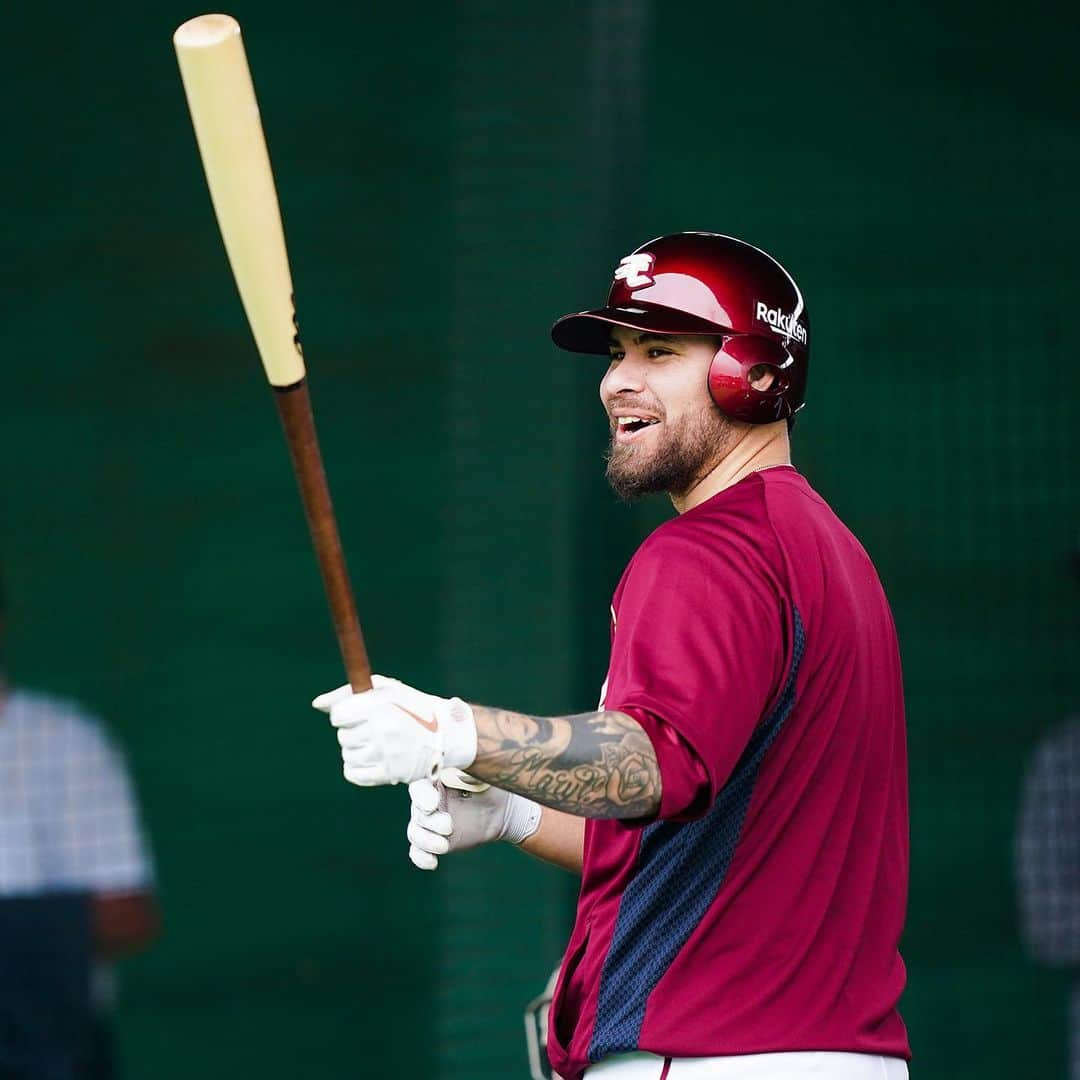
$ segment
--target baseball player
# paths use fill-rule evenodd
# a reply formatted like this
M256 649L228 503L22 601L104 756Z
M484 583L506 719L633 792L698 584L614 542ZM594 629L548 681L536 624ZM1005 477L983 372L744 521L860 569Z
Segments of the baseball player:
M500 839L582 875L577 914L550 1009L547 1054L565 1080L681 1080L727 1078L893 1080L907 1076L908 1040L896 1006L906 979L898 948L905 912L908 865L906 759L900 661L891 613L872 563L858 542L790 463L789 430L805 396L810 326L802 293L782 266L763 251L726 235L686 233L655 238L619 262L606 306L561 318L552 328L554 343L568 351L609 357L599 389L612 434L606 475L615 491L626 499L666 491L678 513L641 543L616 588L612 605L610 662L600 709L571 716L540 717L433 696L386 678L361 695L345 687L315 699L337 730L347 780L359 785L411 784L410 857L421 868L434 869L440 856Z

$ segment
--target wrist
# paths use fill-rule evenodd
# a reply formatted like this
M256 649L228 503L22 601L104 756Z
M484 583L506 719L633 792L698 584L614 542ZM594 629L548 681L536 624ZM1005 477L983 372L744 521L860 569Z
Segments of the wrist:
M514 793L509 793L504 814L503 825L498 838L519 846L539 829L542 813L542 807L532 800Z
M447 699L445 713L442 768L456 768L465 770L475 761L477 753L477 735L475 721L471 707L461 699L456 698Z

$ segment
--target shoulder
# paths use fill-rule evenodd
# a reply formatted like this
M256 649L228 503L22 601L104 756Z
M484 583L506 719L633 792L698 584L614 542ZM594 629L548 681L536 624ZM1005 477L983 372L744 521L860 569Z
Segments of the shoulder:
M631 566L662 566L666 572L678 571L681 566L691 566L724 576L741 576L758 573L777 563L779 543L772 521L768 486L754 476L660 526L640 545L631 562Z
M703 516L690 512L663 524L645 539L628 564L615 599L615 608L621 611L626 601L655 611L658 600L666 597L674 607L688 609L710 621L727 613L745 615L748 606L770 612L778 610L787 591L785 563L773 532L761 515L745 514L741 498ZM760 500L760 493L750 498Z
M712 565L715 561L715 547L707 536L697 529L686 529L679 518L660 526L641 543L627 565L616 595L648 589L679 587L687 578L712 578Z
M1030 756L1028 768L1029 782L1037 782L1046 777L1080 774L1080 716L1070 716L1063 722L1054 727L1040 738Z
M102 721L83 705L73 699L40 691L18 688L10 694L6 711L13 723L51 740L61 739L85 746L94 745L108 749L109 739Z
M765 514L771 527L783 538L790 539L800 537L805 530L854 538L850 530L827 500L794 468L759 474L762 481L760 485Z
M741 490L725 498L715 498L662 524L643 541L635 555L635 559L676 558L683 556L705 556L721 554L732 544L748 537L767 533L767 506L762 492L756 485L740 486Z

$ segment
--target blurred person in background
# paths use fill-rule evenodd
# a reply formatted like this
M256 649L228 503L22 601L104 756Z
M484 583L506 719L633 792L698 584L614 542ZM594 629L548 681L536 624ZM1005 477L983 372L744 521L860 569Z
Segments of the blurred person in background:
M1066 1015L1070 1080L1080 1080L1080 716L1071 716L1040 739L1030 757L1022 783L1015 836L1015 859L1021 935L1029 955L1040 964L1068 972L1072 976ZM1073 555L1073 570L1080 577L1080 543Z
M897 1006L906 976L898 948L905 916L908 863L907 765L901 670L892 616L876 571L862 547L790 462L789 429L804 400L810 327L802 294L787 270L760 249L717 233L685 233L656 238L619 262L605 307L564 317L551 330L558 347L608 360L599 390L611 433L607 479L624 499L666 492L678 514L647 537L632 558L612 598L610 663L598 711L544 718L437 697L377 676L364 694L343 687L315 699L337 730L347 781L363 786L409 782L413 812L407 831L413 863L431 871L443 855L499 839L582 875L576 920L549 1010L547 1055L566 1080L904 1080L911 1050Z
M110 1024L115 992L113 960L146 947L160 931L152 864L143 836L134 790L122 754L109 739L100 720L73 702L11 685L2 662L7 610L0 582L0 1076L5 1080L110 1080L117 1075Z

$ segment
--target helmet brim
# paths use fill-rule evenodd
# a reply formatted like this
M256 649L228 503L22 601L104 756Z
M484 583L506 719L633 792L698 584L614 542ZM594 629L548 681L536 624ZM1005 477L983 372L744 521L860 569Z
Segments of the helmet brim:
M693 315L669 307L644 305L628 307L611 306L567 315L557 320L551 329L551 338L557 346L569 352L593 355L607 355L609 351L612 325L618 325L648 333L675 335L718 334L731 329Z

